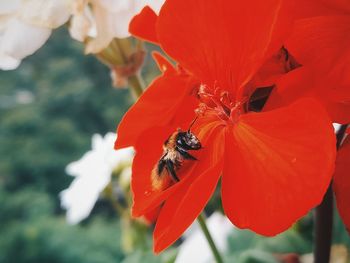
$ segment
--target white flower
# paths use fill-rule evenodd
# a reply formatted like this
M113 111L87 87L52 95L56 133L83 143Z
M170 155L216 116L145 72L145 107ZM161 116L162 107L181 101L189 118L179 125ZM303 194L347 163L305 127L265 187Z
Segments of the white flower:
M175 263L195 262L200 263L215 262L210 248L206 239L197 222L195 222L188 230L185 234L186 238L179 248L179 251L175 261ZM224 216L220 212L215 212L210 216L206 222L209 230L219 251L223 252L223 251L227 250L227 240L229 235L234 229L232 223Z
M15 69L20 63L23 58L32 54L44 44L50 36L52 29L59 27L67 21L70 15L69 4L64 0L0 0L0 69L6 70Z
M86 49L86 53L98 53L108 46L111 41L115 38L124 38L130 36L128 29L131 19L147 5L151 7L157 14L165 0L76 0L72 3L73 15L70 26L70 33L73 38L81 42L86 41L89 37L93 37L87 42Z
M126 162L130 162L133 156L133 152L132 148L127 148L116 151L113 148L116 137L116 134L112 133L108 133L103 139L101 135L95 134L92 138L92 150L86 153L80 160L70 163L66 168L67 173L75 178L69 188L60 193L61 203L62 207L67 210L67 221L72 224L75 224L86 218L90 213L96 202L100 194L110 182L113 169Z

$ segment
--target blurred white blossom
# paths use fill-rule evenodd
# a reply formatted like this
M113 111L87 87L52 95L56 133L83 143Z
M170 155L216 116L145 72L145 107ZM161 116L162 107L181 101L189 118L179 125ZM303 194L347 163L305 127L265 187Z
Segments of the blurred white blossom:
M197 222L196 222L185 232L185 240L179 248L179 251L175 261L175 263L184 263L189 262L204 263L215 262L211 250L206 239ZM214 212L206 221L208 228L217 247L220 252L226 251L228 245L227 240L230 233L234 232L234 227L230 221L224 216L218 212Z
M114 38L124 38L129 36L128 27L131 20L135 15L141 11L144 6L149 5L155 12L159 12L160 9L165 0L0 0L0 69L9 70L17 68L23 58L32 54L42 46L47 40L51 34L52 30L64 24L70 19L70 23L69 31L72 37L77 40L86 43L86 53L98 53L108 46Z
M62 207L67 210L67 221L72 224L75 224L86 218L90 213L96 202L100 194L110 182L112 173L115 168L126 163L130 163L134 153L132 148L127 148L116 151L113 148L116 137L116 134L112 133L108 133L104 138L100 135L96 134L92 136L92 150L86 153L80 160L70 163L66 168L67 173L75 178L69 188L60 193L61 203Z
M70 25L70 34L75 39L82 42L86 42L86 53L98 53L108 46L113 39L114 38L124 38L130 36L128 29L130 21L135 15L141 11L143 7L147 5L151 7L157 14L165 0L71 0L73 15Z
M0 0L0 69L9 70L17 68L23 58L32 54L42 46L46 42L50 35L52 30L66 23L71 13L69 7L68 0Z

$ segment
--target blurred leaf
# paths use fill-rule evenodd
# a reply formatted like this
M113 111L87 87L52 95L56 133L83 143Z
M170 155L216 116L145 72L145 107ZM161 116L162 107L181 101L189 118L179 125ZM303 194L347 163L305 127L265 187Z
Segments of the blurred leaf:
M292 229L290 229L275 237L267 238L263 238L262 236L257 245L259 249L275 253L293 253L302 254L310 252L312 249L312 243L304 239L299 233Z
M226 256L232 260L235 259L239 262L255 262L275 262L276 260L273 254L277 254L294 253L299 254L309 253L312 249L312 243L306 239L295 229L292 228L277 236L273 237L264 237L247 230L236 229L229 237L229 248ZM257 261L261 255L261 261Z
M62 220L51 218L42 218L34 221L30 221L23 223L18 222L3 230L0 239L0 263L76 263L111 263L120 262L124 256L121 248L119 239L118 224L114 223L100 222L97 221L91 224L88 228L76 226L69 226Z
M350 247L350 237L348 232L345 227L345 226L342 221L336 208L335 210L333 228L333 244L345 244L349 249Z
M23 221L33 220L47 216L51 214L54 210L54 204L52 199L45 193L27 189L17 193L14 195L10 192L3 191L0 186L0 199L5 201L1 203L0 210L0 228L6 228L7 224L12 223L16 221L25 222Z
M146 263L163 263L160 257L155 256L152 252L139 251L135 251L137 252L134 252L123 260L122 263L141 263L139 262Z
M247 249L254 248L258 242L259 238L256 234L248 230L240 230L236 228L229 237L228 240L229 247L229 251L233 253L236 252L240 252Z
M237 260L238 263L278 263L278 262L270 253L264 252L260 250L247 250L240 254L240 255Z

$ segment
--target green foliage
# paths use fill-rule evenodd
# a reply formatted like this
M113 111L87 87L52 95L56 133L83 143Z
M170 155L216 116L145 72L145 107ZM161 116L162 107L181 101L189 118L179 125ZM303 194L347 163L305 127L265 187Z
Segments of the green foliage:
M2 160L0 167L1 181L7 189L16 190L29 186L48 191L54 196L68 185L70 177L65 177L64 168L70 162L80 157L84 152L90 148L92 134L97 132L103 134L109 131L114 131L118 122L131 103L131 99L127 90L117 90L112 88L108 69L94 58L83 56L83 47L71 40L65 29L56 32L47 44L34 55L24 61L17 70L8 72L0 72L0 119L1 123L0 132L0 153ZM23 96L27 96L27 101L23 101Z
M54 32L47 44L32 56L25 59L16 71L0 71L0 196L0 263L111 263L121 262L125 257L121 242L121 226L111 205L101 203L95 210L95 214L78 226L70 226L66 223L63 212L59 207L58 193L69 186L72 179L64 173L67 164L80 158L87 150L91 149L91 136L95 133L104 134L115 129L122 116L133 101L127 89L112 89L108 68L91 56L84 56L83 46L69 37L66 28ZM157 74L148 54L146 71L148 82ZM151 238L147 236L146 249L151 252Z
M0 193L0 263L47 263L83 262L90 263L120 262L124 257L120 242L120 227L116 217L110 223L108 218L93 219L81 226L69 226L59 211L58 193L70 185L71 178L64 173L67 164L81 157L91 146L91 137L93 133L104 134L109 131L114 131L118 122L132 101L127 90L117 90L112 88L108 69L94 58L84 56L83 47L69 37L65 29L61 29L54 34L47 44L34 55L24 60L22 64L16 71L0 72Z
M306 239L296 228L292 228L287 231L274 237L264 237L247 230L240 230L236 229L229 237L229 248L226 256L227 262L250 263L275 263L279 261L272 255L279 254L284 254L293 253L301 255L301 254L310 253L312 248L311 240Z
M275 237L267 238L262 238L261 236L261 241L257 244L257 248L259 248L263 250L272 252L277 253L292 253L303 254L308 253L312 251L312 245L311 241L303 238L301 234L293 229L291 229Z
M105 263L120 262L124 256L121 247L120 238L120 229L118 219L111 222L101 219L92 221L90 224L83 226L68 226L63 217L56 217L52 215L54 205L54 201L45 193L26 189L14 195L8 192L2 190L0 193L1 200L7 200L0 208L0 252L0 263L68 263L72 262L97 263Z
M350 238L349 234L344 225L341 219L337 210L336 208L335 211L335 212L333 220L334 220L333 227L333 243L336 244L343 244L347 246L347 248L350 248Z
M152 252L148 252L138 251L125 258L122 262L123 263L137 263L141 262L146 263L162 263L160 257L156 257Z
M53 213L54 209L54 202L50 196L42 192L38 192L28 188L22 191L17 192L15 195L0 188L0 200L5 200L1 203L0 210L0 229L6 229L9 225L14 224L19 224L22 222L35 220L39 218L44 218Z
M62 220L54 218L43 218L37 220L14 226L4 230L0 239L0 247L2 252L0 255L0 263L7 263L11 262L20 263L32 263L45 262L49 263L82 262L86 263L119 262L123 257L119 243L118 224L108 224L94 223L88 228L70 227Z
M154 255L151 249L147 250L139 250L135 251L124 259L121 263L141 263L139 262L146 263L172 263L175 261L176 257L176 253L175 251L170 249L166 251L159 255Z
M249 263L278 263L277 259L270 253L265 252L257 249L247 249L249 250L242 251L242 253L236 255L232 255L227 258L226 259L227 262Z

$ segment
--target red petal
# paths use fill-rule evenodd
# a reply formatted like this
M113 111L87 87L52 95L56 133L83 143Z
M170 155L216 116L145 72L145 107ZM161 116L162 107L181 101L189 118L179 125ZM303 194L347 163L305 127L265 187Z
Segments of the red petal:
M155 51L156 52L152 52L152 55L157 64L160 71L164 73L165 72L169 70L170 71L173 73L175 73L175 69L173 65L161 54L160 53Z
M139 99L128 111L124 116L117 130L118 136L115 147L117 149L134 145L141 134L148 129L154 127L171 126L175 126L185 122L190 123L194 116L194 109L198 103L195 97L191 95L192 89L196 84L192 78L186 75L182 75L171 72L169 74L165 74L155 80ZM186 111L186 115L182 113Z
M158 44L158 42L156 30L156 24L158 17L156 13L148 6L145 6L140 13L133 18L129 25L129 32L133 35L138 37L146 41Z
M227 135L224 170L222 182L222 197L224 209L227 215L234 224L241 228L248 228L260 234L271 236L279 233L285 230L298 219L304 215L313 207L320 203L332 177L336 152L334 131L327 114L317 101L310 99L303 99L287 107L268 112L247 114L242 116L237 125Z
M255 91L257 87L270 87L275 85L279 78L296 68L301 67L298 63L294 58L285 48L281 48L281 49L268 59L264 63L248 84L247 84L245 88L246 96L250 97L251 94Z
M264 108L265 111L289 105L299 99L305 97L310 97L314 96L313 91L312 91L315 86L315 78L312 71L311 71L306 67L302 67L288 73L284 75L277 81L276 85L269 98Z
M296 58L301 64L309 66L310 65L322 74L327 74L337 83L344 85L350 85L350 75L345 73L350 71L350 67L348 62L350 59L350 15L345 16L332 16L316 17L297 21L294 28L293 33L288 40L286 44L287 48Z
M165 249L177 240L199 215L210 198L214 191L222 171L223 157L223 149L222 144L224 140L224 134L220 128L221 132L212 135L203 151L203 153L192 173L196 175L196 179L192 182L186 184L175 193L169 197L162 208L161 212L157 221L156 227L154 231L154 249L155 253L158 253Z
M331 101L325 104L329 112L333 122L342 124L346 124L350 123L350 103L348 102L344 103L340 102L333 102Z
M311 97L320 101L326 108L333 122L342 123L350 123L350 91L348 86L343 86L338 83L333 81L329 76L320 74L310 69L310 67L302 67L286 74L280 78L268 101L265 106L264 110L269 110L288 105L303 97Z
M348 136L344 142L340 150L339 150L336 162L336 166L334 179L334 183L333 185L336 196L337 206L341 217L348 230L350 227L350 211L349 207L350 201L350 176L349 172L350 168L350 137Z
M165 51L183 66L207 84L216 84L227 89L235 90L244 85L262 63L272 38L272 32L276 24L282 2L278 0L256 1L258 0L234 1L221 0L217 1L207 0L196 1L178 0L168 0L163 6L157 24L158 37L161 45Z
M350 12L350 5L348 0L306 0L308 1L302 0L300 0L296 2L298 7L295 11L295 13L296 17L301 18L306 18L318 16L330 15L334 15L345 14Z
M144 215L144 217L146 221L146 223L151 224L153 224L157 219L159 215L161 207L160 206L148 212Z

